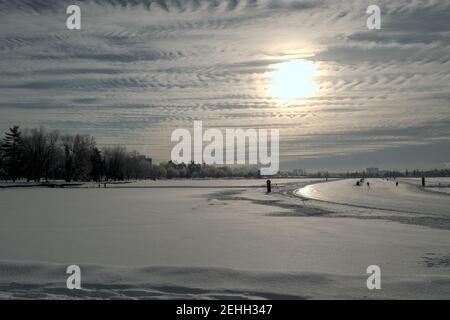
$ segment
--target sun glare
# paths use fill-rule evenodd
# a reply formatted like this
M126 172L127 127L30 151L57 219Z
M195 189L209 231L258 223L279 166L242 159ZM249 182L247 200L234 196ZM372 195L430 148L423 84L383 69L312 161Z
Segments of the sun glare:
M271 83L268 88L268 91L272 97L280 99L298 99L312 96L317 91L317 86L313 79L317 72L316 67L313 62L306 60L293 60L291 61L273 65L274 70L268 74Z

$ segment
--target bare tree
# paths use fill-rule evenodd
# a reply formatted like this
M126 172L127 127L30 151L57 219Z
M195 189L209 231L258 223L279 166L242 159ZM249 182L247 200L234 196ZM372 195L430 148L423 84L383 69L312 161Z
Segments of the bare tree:
M41 127L38 129L34 128L30 130L26 130L24 133L23 142L23 158L26 163L25 169L27 180L33 180L36 182L40 181L44 174L46 164L47 160L47 148L48 136L45 127Z
M123 180L125 177L126 150L126 149L120 146L116 146L112 148L108 148L104 150L105 165L105 169L106 179L117 180Z
M58 144L59 138L59 131L52 131L47 133L46 138L46 142L44 150L44 177L47 181L56 168L57 164L57 158L60 152L60 148Z
M72 181L74 173L74 167L73 163L74 153L74 137L71 135L66 135L62 137L62 143L64 155L64 166L63 170L64 174L64 179L67 183L68 182Z
M73 157L74 175L74 179L78 181L84 181L89 180L89 176L91 171L91 156L96 144L95 140L92 136L86 135L76 135L74 139L73 148Z

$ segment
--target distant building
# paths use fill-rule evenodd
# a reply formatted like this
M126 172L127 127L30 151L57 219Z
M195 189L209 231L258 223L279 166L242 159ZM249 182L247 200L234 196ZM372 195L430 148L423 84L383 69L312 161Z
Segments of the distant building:
M147 162L147 164L148 162L151 167L152 165L152 158L148 158L144 155L140 155L136 157L139 161L143 160Z
M375 176L379 175L380 171L379 172L379 168L373 167L369 168L366 169L366 174L369 175Z
M292 172L293 176L304 176L305 174L305 170L301 169L294 169Z

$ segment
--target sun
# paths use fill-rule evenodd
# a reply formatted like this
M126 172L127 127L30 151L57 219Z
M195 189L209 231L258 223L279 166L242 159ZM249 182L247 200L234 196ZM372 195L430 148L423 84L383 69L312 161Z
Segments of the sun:
M317 71L315 64L313 62L306 60L294 60L273 65L273 71L268 73L268 77L271 83L268 88L268 91L271 96L278 99L299 99L312 96L317 90L317 86L314 81Z

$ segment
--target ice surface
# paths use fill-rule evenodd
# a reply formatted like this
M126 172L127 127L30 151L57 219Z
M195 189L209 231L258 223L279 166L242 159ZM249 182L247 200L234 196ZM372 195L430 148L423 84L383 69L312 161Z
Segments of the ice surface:
M266 195L264 188L254 188L265 181L252 180L226 181L219 182L188 182L171 182L171 188L50 189L46 188L0 189L0 297L5 298L180 298L219 298L228 297L251 298L381 298L450 298L449 253L450 236L449 231L380 220L345 219L330 217L326 215L308 216L312 209L304 206L299 198L286 196L281 186L294 183L285 190L295 190L311 182L306 180L272 181L281 188L274 187L274 194ZM65 287L65 267L70 264L81 265L85 291L69 292ZM366 267L373 264L380 265L383 273L383 290L379 292L368 291L366 287ZM329 182L314 186L336 185L340 191L354 189L351 185L345 186L345 182ZM373 190L380 189L385 185L374 183Z
M373 179L366 179L362 186L356 186L357 180L350 179L310 185L298 190L297 194L304 197L322 201L366 207L370 208L383 209L412 213L442 215L450 216L450 197L444 194L427 192L417 186L401 182L397 188L395 180ZM370 188L365 184L370 182Z

